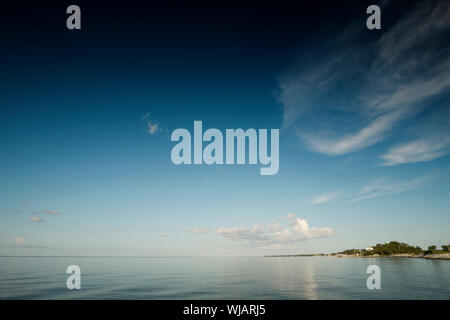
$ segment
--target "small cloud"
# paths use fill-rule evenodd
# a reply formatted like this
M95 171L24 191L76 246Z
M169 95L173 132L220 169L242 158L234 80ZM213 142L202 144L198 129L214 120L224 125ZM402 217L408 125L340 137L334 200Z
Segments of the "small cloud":
M152 135L162 131L162 128L161 128L159 123L151 119L150 120L150 115L151 114L147 113L142 116L141 120L146 122L146 131L150 134Z
M113 232L117 233L121 232L121 229L119 228L110 228L109 230Z
M23 211L19 209L15 209L14 212L16 213L20 213Z
M26 242L24 238L22 237L15 237L13 240L13 241L15 245L23 247L26 246Z
M31 205L29 203L25 202L21 202L20 205L21 206L25 207Z
M198 228L190 229L192 228L188 228L184 231L186 232L199 233L206 233L210 231L208 228Z
M62 213L57 211L53 211L48 210L44 211L46 214L51 215L62 215Z
M42 222L46 221L44 219L33 216L30 216L29 220L33 222Z
M332 193L328 193L320 195L313 199L312 202L314 204L321 204L325 203L338 199L339 195L340 195L339 192L330 192Z
M162 233L161 232L160 237L165 238L169 237L168 236L167 233Z
M159 127L159 123L154 123L148 122L147 125L148 128L147 132L152 135L162 130Z

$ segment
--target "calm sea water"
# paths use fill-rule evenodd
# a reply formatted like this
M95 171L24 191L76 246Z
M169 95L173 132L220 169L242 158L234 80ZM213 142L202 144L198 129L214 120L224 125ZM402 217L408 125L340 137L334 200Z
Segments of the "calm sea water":
M324 257L272 258L248 257L224 258L111 258L89 257L0 257L0 299L450 299L450 261L433 261L421 259L346 258ZM73 264L78 265L81 269L81 290L66 290L66 267ZM374 263L381 268L381 290L369 290L366 286L367 277L366 268Z

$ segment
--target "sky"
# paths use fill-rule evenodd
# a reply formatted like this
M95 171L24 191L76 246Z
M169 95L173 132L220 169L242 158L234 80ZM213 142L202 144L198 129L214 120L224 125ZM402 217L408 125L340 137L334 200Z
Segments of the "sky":
M366 9L372 1L260 3L206 2L158 5L135 1L111 4L77 2L81 9L81 30L66 29L66 4L55 5L40 1L26 8L6 6L1 28L0 129L0 255L175 256L222 256L335 252L394 240L422 246L449 244L450 217L450 44L450 3L446 1L384 1L377 3L381 9L381 30L368 30ZM260 176L259 165L175 165L171 160L171 132L184 127L192 133L194 121L202 121L204 129L280 129L279 170L276 175Z

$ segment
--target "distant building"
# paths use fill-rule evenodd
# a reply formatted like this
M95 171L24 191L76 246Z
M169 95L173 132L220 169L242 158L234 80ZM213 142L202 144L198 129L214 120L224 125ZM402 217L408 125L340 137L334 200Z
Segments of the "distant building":
M373 251L373 247L368 247L364 250L369 251Z

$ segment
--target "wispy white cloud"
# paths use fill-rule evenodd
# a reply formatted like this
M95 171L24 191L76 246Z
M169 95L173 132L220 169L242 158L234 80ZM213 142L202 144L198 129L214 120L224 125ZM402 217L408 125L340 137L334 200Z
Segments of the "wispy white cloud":
M340 195L340 193L336 191L337 192L332 192L323 194L318 196L312 200L312 203L315 204L321 204L325 203L338 199Z
M276 247L281 247L282 244L287 244L310 239L328 237L332 236L334 232L332 228L326 227L320 228L310 227L306 220L299 218L297 218L291 222L289 227L283 227L278 223L265 225L255 225L251 227L220 227L215 231L220 235L230 240L237 241L249 241L254 245L260 247L265 247L269 246Z
M299 132L299 136L303 138L307 143L311 150L321 153L334 156L352 152L365 148L384 140L386 136L396 122L408 115L408 109L403 109L390 112L378 117L355 133L349 133L337 138L331 138L330 135L336 135L329 133L318 134L304 133Z
M446 155L450 153L450 137L427 139L420 139L392 147L387 153L381 156L381 158L386 161L382 165L389 166L408 163L423 162L432 160Z
M41 218L33 216L30 216L29 219L30 221L35 222L44 222L45 220Z
M352 196L348 202L354 202L366 199L369 199L377 197L391 195L415 189L423 185L424 183L432 178L431 176L423 176L425 177L415 178L411 180L403 181L393 181L388 178L381 178L377 179L371 183L366 185L361 188L359 192Z
M381 177L373 180L369 183L358 187L348 187L342 190L321 195L315 198L312 203L317 204L334 201L339 199L346 202L355 202L368 199L402 193L425 186L429 182L440 177L442 177L449 174L442 171L434 171L424 175L407 179L395 179L391 177Z
M450 3L446 1L429 2L425 1L385 32L376 43L370 42L355 48L352 42L339 49L341 53L325 58L316 65L304 64L300 72L292 72L279 80L280 91L278 96L283 108L283 128L295 125L299 137L313 151L333 156L357 151L383 141L398 128L399 124L411 119L430 105L426 100L447 92L450 87L450 47L443 39L450 37ZM365 66L361 67L361 62L365 60ZM426 45L433 40L433 46Z
M160 237L164 238L168 237L168 234L164 232L165 233L161 233L160 236Z
M380 41L380 47L378 59L379 63L394 63L404 58L404 53L409 51L430 38L430 33L435 33L440 37L443 32L447 31L450 26L450 6L448 1L424 1L418 4L416 8L402 19L394 26L388 32L384 33Z

